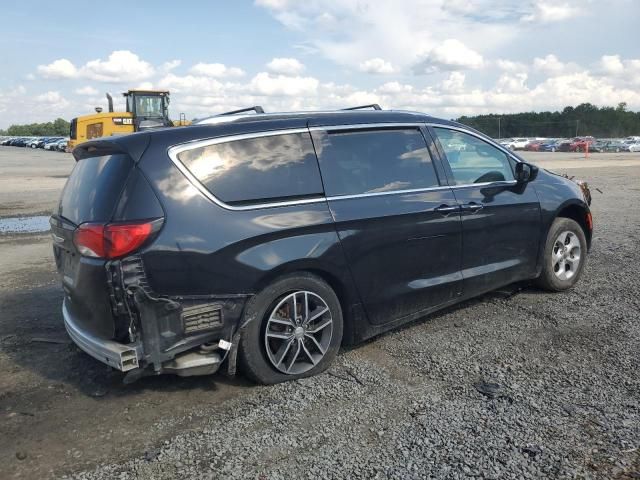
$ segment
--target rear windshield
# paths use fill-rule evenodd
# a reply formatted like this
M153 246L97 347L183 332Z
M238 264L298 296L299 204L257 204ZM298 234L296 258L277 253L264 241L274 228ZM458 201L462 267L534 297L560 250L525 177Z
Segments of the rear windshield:
M96 157L85 158L77 162L65 186L61 198L59 208L59 215L76 224L87 222L105 222L109 220L123 188L133 163L129 156L125 154L115 154Z

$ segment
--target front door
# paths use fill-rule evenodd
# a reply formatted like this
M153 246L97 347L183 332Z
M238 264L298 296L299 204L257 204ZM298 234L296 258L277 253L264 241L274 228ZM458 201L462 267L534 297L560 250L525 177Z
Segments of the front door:
M461 222L456 200L451 189L440 183L424 136L419 126L400 126L391 128L328 128L312 132L330 210L355 282L371 323L381 325L424 311L456 298L460 293Z
M507 153L473 133L445 127L433 127L432 131L438 139L438 149L445 159L445 165L453 191L462 211L463 248L462 261L463 288L465 297L474 296L517 281L530 278L535 275L540 234L540 208L537 195L532 185L527 183L519 184L515 181L514 172L515 161Z

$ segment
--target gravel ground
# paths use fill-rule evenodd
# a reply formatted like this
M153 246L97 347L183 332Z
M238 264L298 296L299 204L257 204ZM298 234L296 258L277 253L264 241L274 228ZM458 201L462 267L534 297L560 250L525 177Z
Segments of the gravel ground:
M585 179L603 192L594 191L595 238L584 277L573 291L551 295L524 285L513 286L466 303L342 352L329 372L317 377L270 387L259 387L212 377L218 391L207 391L205 381L168 377L144 379L135 386L118 386L117 378L68 345L63 353L48 355L47 362L72 359L71 366L90 379L91 385L107 386L107 393L81 387L70 389L72 373L57 375L68 404L47 408L67 415L73 404L84 406L86 397L102 397L92 403L98 421L109 414L109 425L85 424L77 418L48 424L49 432L41 432L41 440L53 440L41 455L55 450L53 442L63 439L67 458L82 450L106 451L101 461L68 461L62 466L39 460L52 469L37 470L29 462L38 443L20 444L19 435L38 424L16 424L4 437L0 429L0 451L10 449L13 459L2 458L6 476L31 478L36 470L44 476L83 479L257 478L262 479L317 478L640 478L640 344L638 266L640 258L640 212L635 208L640 190L640 160L628 164L597 165L579 170L563 164L559 170ZM23 398L31 398L47 384L32 380L28 387L12 387L11 409ZM16 378L26 375L16 366L17 352L7 360ZM0 393L0 411L7 411L8 401ZM126 452L114 450L119 442L128 446ZM0 375L0 387L9 382ZM47 319L44 307L37 313ZM105 376L113 382L100 383Z

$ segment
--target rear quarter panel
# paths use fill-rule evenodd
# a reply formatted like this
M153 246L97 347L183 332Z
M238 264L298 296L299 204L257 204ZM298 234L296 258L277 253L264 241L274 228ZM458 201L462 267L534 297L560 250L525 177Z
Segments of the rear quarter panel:
M204 195L184 176L167 155L167 144L152 142L139 164L163 206L165 217L163 229L153 243L141 253L151 287L158 293L165 295L202 295L253 294L278 275L297 270L315 270L337 280L346 287L348 302L355 302L351 282L341 246L326 202L292 206L234 211L219 206Z

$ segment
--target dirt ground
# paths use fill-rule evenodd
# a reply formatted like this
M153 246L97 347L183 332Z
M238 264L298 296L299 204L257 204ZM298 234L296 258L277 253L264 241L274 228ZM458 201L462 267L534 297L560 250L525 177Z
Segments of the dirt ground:
M246 397L260 395L271 387L253 386L241 378L229 379L223 376L184 378L165 376L143 379L131 385L123 385L121 375L79 351L65 335L60 308L62 294L52 258L49 235L45 233L0 234L0 478L50 478L142 457L185 431L197 431L213 410ZM637 230L639 215L625 210L637 207L640 194L640 154L593 154L586 160L580 153L526 153L528 160L541 166L587 180L592 187L596 228L589 274L608 275L606 258L616 247L616 242L624 246L636 240L625 237L625 223L619 219L626 214ZM49 214L73 165L73 158L68 154L0 146L0 218ZM366 362L381 362L384 336L359 348L358 358ZM445 329L442 316L411 327L423 336ZM532 307L558 301L558 297L524 292L523 296ZM472 310L455 309L445 317L447 324L474 315ZM606 249L600 248L603 233L615 225L617 237ZM399 364L393 368L410 370L412 366ZM492 309L481 312L490 317ZM637 391L632 401L637 404Z

